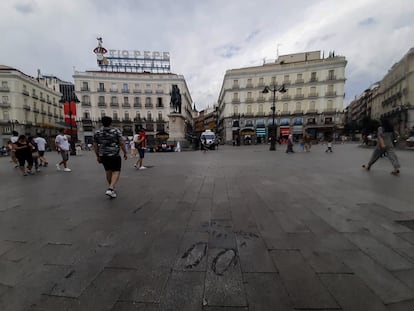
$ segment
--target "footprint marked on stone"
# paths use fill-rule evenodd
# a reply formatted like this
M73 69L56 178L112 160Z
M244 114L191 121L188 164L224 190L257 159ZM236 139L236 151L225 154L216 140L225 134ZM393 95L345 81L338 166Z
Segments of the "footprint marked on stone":
M206 254L207 248L207 244L202 242L197 242L199 243L194 244L183 254L181 258L186 260L185 261L185 267L186 269L190 269L195 267L201 262L203 258Z
M213 260L212 265L212 269L216 275L223 275L231 266L235 266L237 262L237 258L236 253L233 249L227 249L218 253L214 259Z

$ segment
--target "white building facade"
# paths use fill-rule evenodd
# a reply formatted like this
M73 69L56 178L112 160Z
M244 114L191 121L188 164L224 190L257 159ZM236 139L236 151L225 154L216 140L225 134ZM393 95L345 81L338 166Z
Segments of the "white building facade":
M292 54L280 56L275 62L265 63L261 66L250 67L228 70L225 75L218 101L219 119L219 134L226 143L250 141L257 143L267 142L270 136L269 130L274 123L278 128L277 136L286 137L292 133L297 139L306 132L310 134L316 139L326 136L336 136L343 126L343 106L345 79L345 67L347 63L345 57L332 54L327 58L321 58L319 50L305 53ZM273 90L279 90L283 84L288 92L282 93L277 91L264 94L263 91L266 86ZM274 115L272 109L273 103L275 104Z
M45 137L54 136L57 132L59 125L64 120L62 105L60 102L61 94L48 86L44 80L35 78L25 74L17 69L2 65L0 65L0 143L6 144L10 137L13 130L17 131L19 134L32 135L36 133L40 133Z
M148 143L150 146L166 142L187 144L186 134L192 131L192 100L184 76L170 73L101 71L77 71L73 74L76 95L79 100L77 112L78 138L85 143L92 142L94 131L101 126L100 121L103 116L110 116L113 120L113 126L120 128L124 136L129 138L142 127L146 130ZM178 88L180 98L180 107L173 107L171 103L171 93Z

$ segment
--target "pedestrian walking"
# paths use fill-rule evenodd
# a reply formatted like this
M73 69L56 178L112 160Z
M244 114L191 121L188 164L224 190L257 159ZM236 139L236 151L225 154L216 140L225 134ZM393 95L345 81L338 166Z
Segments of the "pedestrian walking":
M48 163L45 157L46 145L47 143L45 139L38 134L35 134L34 139L34 141L37 145L38 150L39 154L39 159L40 161L39 166L47 167L48 165Z
M332 145L332 138L329 138L327 144L327 149L325 150L326 154L328 152L332 153L333 152Z
M288 137L287 146L286 153L294 153L293 148L293 136L291 133Z
M312 143L312 138L309 134L305 134L304 141L305 147L304 145L305 149L306 152L310 152Z
M382 119L381 125L378 129L377 134L377 143L375 148L367 165L362 165L363 168L369 171L374 163L385 154L390 161L394 169L390 174L397 175L400 173L400 166L398 158L394 150L394 129L391 123L388 119Z
M15 155L18 161L20 170L21 171L23 176L27 176L29 174L34 174L32 171L33 164L32 151L33 145L29 143L25 135L20 135L15 143L13 143L13 150L15 151ZM27 161L27 169L26 171L25 165Z
M145 131L142 127L139 134L134 136L135 147L137 150L139 158L134 166L136 168L142 170L148 168L143 165L143 162L145 154L145 150L147 145L146 140L146 135Z
M18 141L19 135L17 131L12 131L12 135L10 139L11 147L12 147L11 152L11 157L13 164L14 162L15 168L19 167L19 164L17 158L15 154L15 151L12 146L14 144Z
M33 162L36 173L40 171L39 166L39 157L40 157L37 144L36 143L33 136L29 136L28 138L28 142L31 144L32 148L31 152L32 154Z
M130 154L131 158L136 157L137 155L137 150L135 146L135 136L134 134L134 139L132 139L129 143L130 150Z
M125 147L125 143L120 130L111 126L112 122L112 117L104 116L101 121L103 126L101 129L97 130L94 136L94 141L93 145L95 153L96 154L98 163L102 164L106 173L106 179L108 183L108 187L104 194L112 198L116 198L117 196L115 188L120 176L122 161L120 154L120 150L122 150L124 159L127 160L128 158L127 152Z
M71 172L71 169L67 167L67 163L69 159L69 153L70 147L69 143L68 138L64 133L64 129L59 129L59 133L56 137L55 142L57 150L60 154L62 158L62 161L56 164L57 171L58 170L60 170L60 166L63 165L64 167L64 171L67 172Z

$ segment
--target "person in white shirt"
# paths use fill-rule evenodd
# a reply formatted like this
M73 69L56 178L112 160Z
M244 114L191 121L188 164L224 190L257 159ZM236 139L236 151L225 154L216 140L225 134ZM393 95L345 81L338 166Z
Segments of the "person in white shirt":
M17 131L12 131L12 135L10 139L11 143L11 144L15 144L18 140L19 135ZM15 150L13 149L11 149L11 157L12 161L15 165L15 168L19 167L19 164L16 156L15 155Z
M46 160L45 155L44 157L46 146L46 140L38 134L35 134L34 142L37 144L39 154L40 166L47 167L48 163Z
M57 170L60 170L60 165L64 165L64 170L65 172L69 172L72 170L71 169L67 167L67 162L69 159L69 153L70 147L69 143L68 138L64 133L64 129L60 129L58 135L56 136L55 143L57 150L61 155L62 157L62 161L56 165Z

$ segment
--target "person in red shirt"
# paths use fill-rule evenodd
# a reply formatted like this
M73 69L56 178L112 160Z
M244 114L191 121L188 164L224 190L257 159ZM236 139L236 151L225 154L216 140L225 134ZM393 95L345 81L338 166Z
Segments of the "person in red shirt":
M146 168L147 167L143 166L143 160L145 155L146 143L146 134L144 129L141 129L139 134L134 140L135 146L138 152L139 157L134 167L141 170Z

